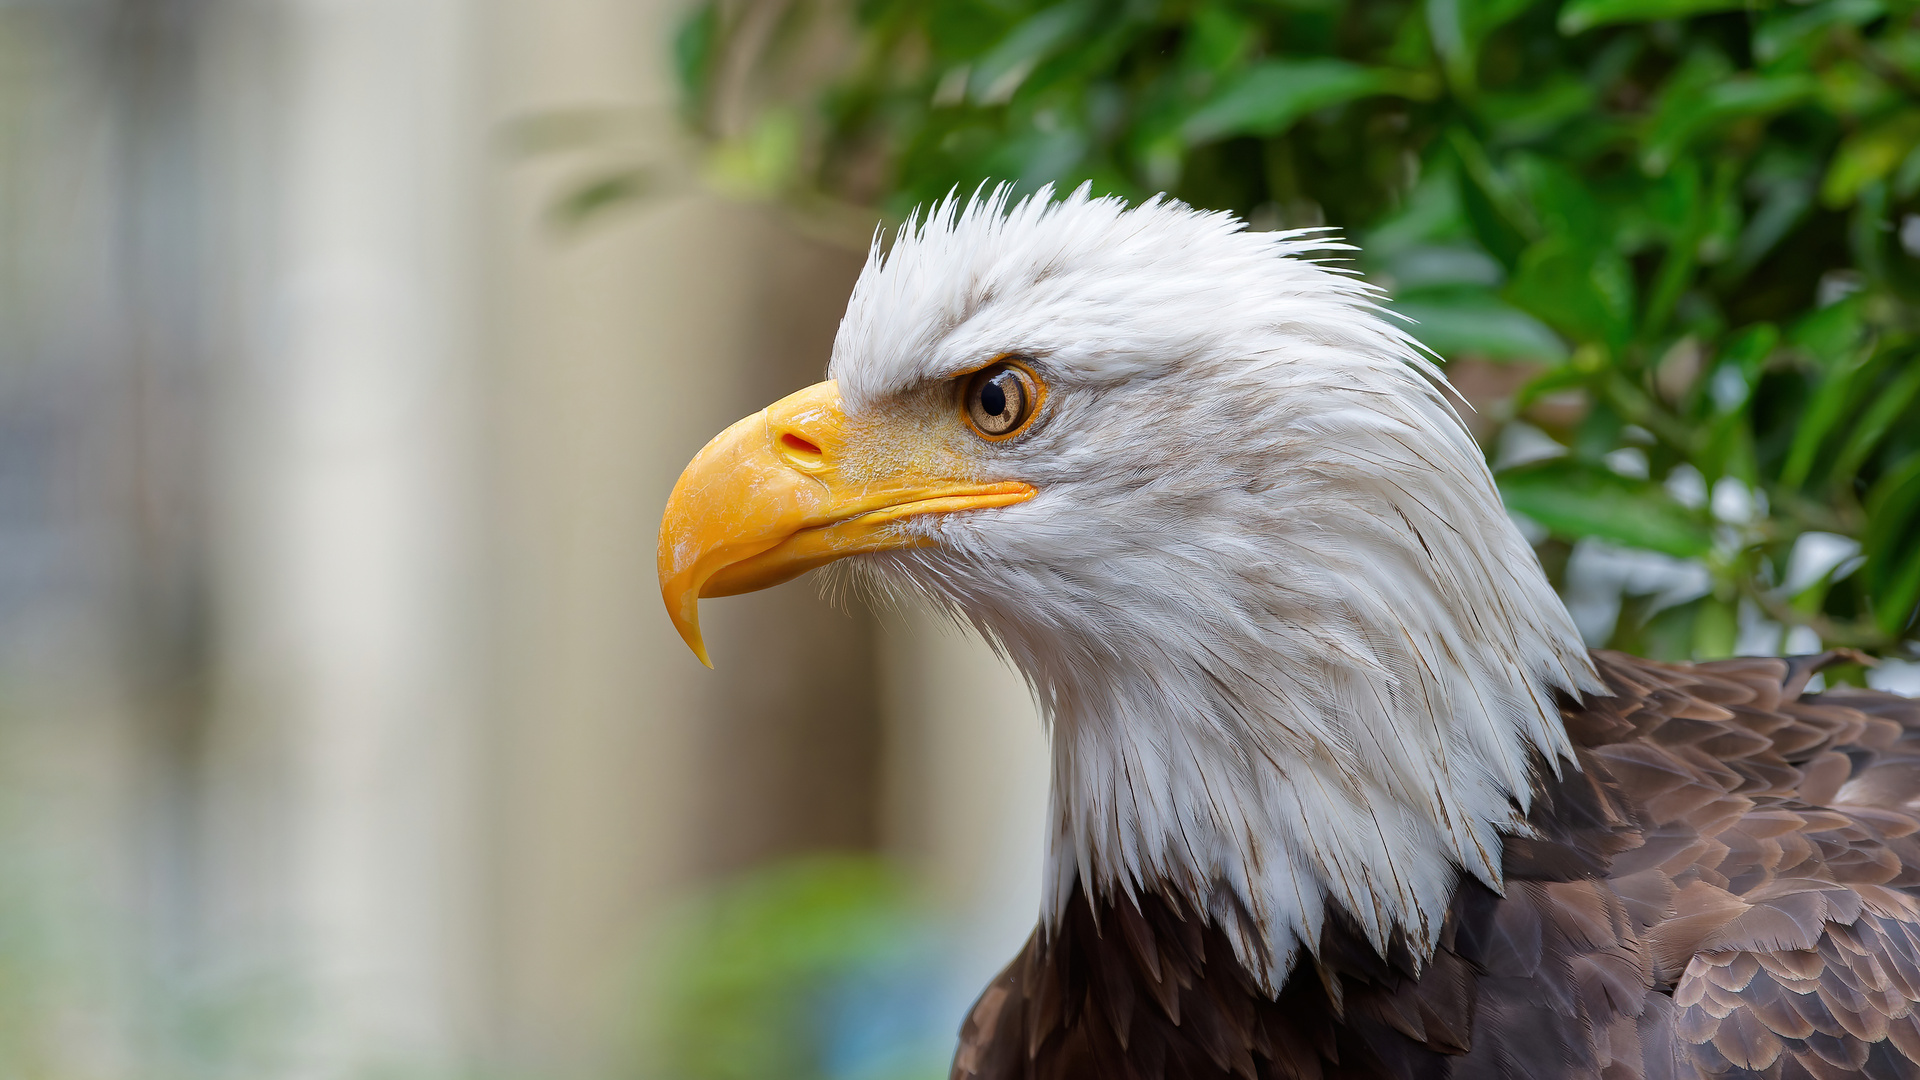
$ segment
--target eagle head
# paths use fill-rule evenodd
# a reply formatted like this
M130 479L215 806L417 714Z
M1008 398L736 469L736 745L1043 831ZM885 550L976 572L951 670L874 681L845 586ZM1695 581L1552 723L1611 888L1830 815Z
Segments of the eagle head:
M1254 976L1275 991L1300 949L1314 950L1329 910L1337 909L1383 950L1398 932L1417 956L1431 952L1446 903L1463 871L1499 889L1501 833L1521 833L1536 773L1571 756L1553 695L1599 687L1579 635L1502 505L1486 463L1451 405L1443 377L1360 277L1312 258L1348 249L1315 231L1250 233L1238 219L1159 198L1133 208L1082 189L1059 201L1047 190L1010 205L1006 193L942 202L870 254L839 330L826 380L732 425L697 455L673 490L662 526L658 563L665 602L682 635L704 662L696 600L759 589L840 559L885 590L920 595L976 627L1029 679L1051 727L1052 779L1045 926L1080 892L1105 897L1151 889L1222 927Z

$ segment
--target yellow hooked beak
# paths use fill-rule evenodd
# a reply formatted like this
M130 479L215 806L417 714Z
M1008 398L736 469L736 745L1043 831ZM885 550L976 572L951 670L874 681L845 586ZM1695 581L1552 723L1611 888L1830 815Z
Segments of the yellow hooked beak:
M695 457L676 483L666 507L659 540L658 568L663 598L677 630L702 663L711 667L698 624L698 598L740 594L767 588L850 554L929 545L932 541L894 527L902 519L917 515L1006 506L1032 498L1037 489L1020 482L985 483L933 474L910 453L888 455L889 447L857 445L875 433L853 431L841 407L837 385L829 380L804 389L727 428ZM872 463L891 459L897 464L875 469Z

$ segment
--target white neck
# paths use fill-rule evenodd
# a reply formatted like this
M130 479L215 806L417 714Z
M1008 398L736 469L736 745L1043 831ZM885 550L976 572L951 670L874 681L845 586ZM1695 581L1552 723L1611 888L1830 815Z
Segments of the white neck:
M1326 670L1316 692L1346 720L1334 741L1296 740L1275 732L1243 738L1220 716L1178 726L1171 738L1117 695L1058 704L1052 716L1053 771L1044 913L1055 926L1077 882L1100 897L1160 890L1225 931L1241 961L1269 993L1277 993L1301 947L1316 953L1329 901L1343 909L1382 953L1396 927L1421 959L1430 954L1461 869L1500 891L1501 832L1521 831L1531 792L1530 757L1559 767L1565 734L1504 725L1445 732L1416 701L1435 685L1404 693L1349 671Z
M1539 763L1558 772L1572 752L1553 700L1554 689L1597 690L1591 665L1527 547L1502 514L1493 535L1440 537L1422 521L1430 545L1478 548L1466 580L1395 575L1395 559L1355 555L1399 591L1339 588L1291 626L1286 612L1268 626L1209 626L1204 650L1062 656L1058 638L1039 646L1018 632L996 634L1039 689L1051 726L1053 772L1044 910L1055 926L1077 883L1098 897L1158 890L1202 913L1228 935L1240 960L1270 993L1277 993L1301 947L1317 952L1329 902L1340 906L1382 954L1396 928L1419 958L1430 955L1461 870L1501 891L1501 833L1523 832Z
M1079 548L1050 552L1049 579L1027 583L1014 603L988 596L963 605L1034 683L1052 727L1053 780L1045 911L1056 922L1078 883L1094 896L1164 891L1221 926L1254 976L1276 993L1301 947L1317 950L1329 903L1339 906L1383 953L1396 928L1417 956L1429 956L1462 870L1499 891L1502 833L1523 830L1540 764L1557 772L1572 754L1553 694L1600 689L1583 644L1526 542L1506 514L1479 451L1429 384L1366 403L1369 418L1330 435L1297 428L1285 410L1298 408L1302 426L1340 414L1348 381L1293 385L1260 421L1269 436L1259 468L1240 469L1210 448L1195 451L1194 477L1253 474L1258 482L1215 487L1202 502L1156 506L1135 487L1073 504ZM1078 580L1098 586L1068 591L1059 582Z

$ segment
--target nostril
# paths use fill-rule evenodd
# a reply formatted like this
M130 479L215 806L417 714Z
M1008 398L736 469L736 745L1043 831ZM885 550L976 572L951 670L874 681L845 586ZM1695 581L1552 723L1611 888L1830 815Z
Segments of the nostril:
M818 445L802 437L790 432L780 434L779 441L783 449L793 453L809 457L817 458L822 456L822 451Z

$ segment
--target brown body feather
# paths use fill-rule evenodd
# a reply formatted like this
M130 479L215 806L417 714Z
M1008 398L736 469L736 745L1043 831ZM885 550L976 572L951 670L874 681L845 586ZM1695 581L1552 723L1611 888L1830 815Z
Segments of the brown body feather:
M1581 770L1541 781L1530 819L1538 835L1506 842L1504 897L1469 879L1455 892L1435 955L1419 962L1397 939L1382 959L1351 925L1330 918L1316 957L1303 958L1276 1000L1260 992L1220 933L1152 891L1135 900L1074 897L1056 934L1037 935L983 994L965 1023L953 1070L955 1080L1039 1080L1201 1078L1601 1077L1682 1080L1698 1077L1920 1078L1920 701L1862 690L1801 693L1823 658L1738 660L1676 667L1603 652L1594 658L1613 695L1562 708Z

